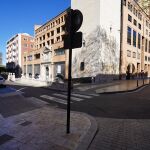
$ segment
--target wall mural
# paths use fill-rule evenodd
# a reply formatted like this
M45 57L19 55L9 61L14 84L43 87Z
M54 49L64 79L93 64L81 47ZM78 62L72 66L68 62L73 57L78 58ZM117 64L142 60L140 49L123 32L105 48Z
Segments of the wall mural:
M119 74L119 64L120 50L119 52L120 47L115 38L111 33L108 35L105 29L100 26L97 26L95 30L91 33L85 37L84 36L85 42L85 46L82 47L81 51L80 51L74 55L73 60L73 78L88 77L94 76L98 76L100 74L104 74L115 75ZM80 71L80 63L83 62L84 62L85 66L83 71Z

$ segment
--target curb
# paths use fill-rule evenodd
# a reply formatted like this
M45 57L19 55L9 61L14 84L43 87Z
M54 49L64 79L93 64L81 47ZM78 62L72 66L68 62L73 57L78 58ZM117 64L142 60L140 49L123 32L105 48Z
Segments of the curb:
M77 147L76 146L75 150L87 150L90 146L92 142L98 131L98 126L96 120L94 119L95 118L89 115L84 113L76 112L72 111L75 113L80 114L86 117L90 120L91 124L91 125L85 136L83 136Z
M129 90L123 91L118 91L104 92L100 93L100 92L96 94L111 94L124 93L133 92L145 87L149 85L150 84L145 84L141 86L140 87Z

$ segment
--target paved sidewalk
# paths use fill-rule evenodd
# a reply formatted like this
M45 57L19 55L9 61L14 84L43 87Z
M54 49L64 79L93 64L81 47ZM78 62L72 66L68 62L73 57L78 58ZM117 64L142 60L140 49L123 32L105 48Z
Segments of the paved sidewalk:
M78 92L86 94L88 92L90 94L96 93L99 94L107 94L111 93L126 92L133 91L139 89L139 88L144 86L150 83L150 80L148 79L144 79L144 83L143 85L143 80L141 79L138 80L138 87L137 85L137 81L136 79L134 80L116 80L109 83L90 83L74 84L72 92ZM6 84L12 84L16 85L16 84L20 85L24 85L38 87L44 87L53 90L63 91L67 91L67 84L52 84L52 86L47 86L46 83L37 80L25 79L20 79L14 82L7 81Z
M28 98L28 103L30 99L39 105L41 103L45 106L13 116L5 118L0 115L0 150L56 150L85 150L87 149L97 130L97 124L94 118L90 116L83 113L71 112L71 133L66 135L66 111L53 107L47 106L47 102L40 101L39 99Z
M97 120L99 127L99 131L91 145L89 149L90 150L149 150L150 148L150 129L149 131L150 123L150 119L125 119L101 118L97 118Z
M114 81L110 83L93 84L92 83L88 84L85 84L77 85L74 91L79 91L83 93L88 93L86 92L90 93L105 94L113 93L124 92L133 91L139 88L148 84L149 84L149 79L145 79L143 85L143 80L138 80L138 87L137 84L137 80L120 80Z

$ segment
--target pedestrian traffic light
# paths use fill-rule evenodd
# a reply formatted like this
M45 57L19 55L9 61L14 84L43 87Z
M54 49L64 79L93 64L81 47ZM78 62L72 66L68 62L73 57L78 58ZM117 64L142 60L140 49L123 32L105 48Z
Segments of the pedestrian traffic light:
M78 48L82 46L82 32L77 32L80 28L82 24L83 20L83 16L81 12L79 10L75 10L71 9L67 12L66 22L65 25L66 31L66 35L64 37L64 49L74 48Z

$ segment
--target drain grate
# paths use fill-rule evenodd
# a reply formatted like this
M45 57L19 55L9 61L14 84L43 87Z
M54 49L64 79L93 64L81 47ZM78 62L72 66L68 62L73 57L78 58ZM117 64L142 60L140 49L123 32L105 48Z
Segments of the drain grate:
M23 126L26 126L32 123L33 122L27 121L24 122L19 125Z
M14 137L11 136L6 134L4 134L0 136L0 145L4 144L5 143L14 138Z

